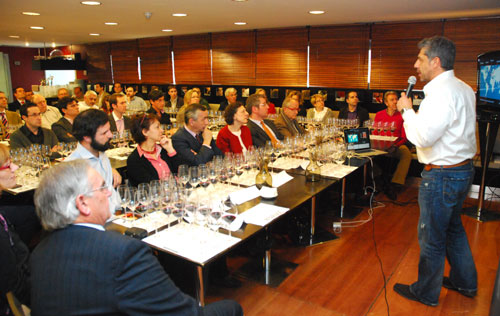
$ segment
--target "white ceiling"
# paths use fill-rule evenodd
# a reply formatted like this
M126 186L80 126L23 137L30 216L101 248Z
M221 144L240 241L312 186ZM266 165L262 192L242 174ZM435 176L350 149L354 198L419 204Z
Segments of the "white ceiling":
M312 25L324 25L389 21L403 21L500 15L500 0L336 0L249 0L245 2L237 2L229 0L101 0L102 6L89 6L81 5L79 0L0 0L0 45L23 46L29 41L31 47L49 47L54 41L57 46L63 45L160 36L284 27ZM327 12L322 15L309 15L308 10L323 10ZM27 16L20 14L24 11L39 12L41 16ZM188 17L173 17L172 13L187 13ZM105 26L104 22L118 22L119 26ZM32 30L29 26L43 26L45 30ZM244 27L232 24L239 21L248 22ZM149 20L145 18L144 12L153 12ZM101 33L99 37L90 36L89 33ZM167 28L174 31L167 33L160 31ZM19 35L19 39L8 38L11 35Z

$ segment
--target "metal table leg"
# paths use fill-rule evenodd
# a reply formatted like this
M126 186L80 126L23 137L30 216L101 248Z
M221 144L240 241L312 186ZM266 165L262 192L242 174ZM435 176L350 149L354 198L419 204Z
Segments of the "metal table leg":
M204 291L204 282L203 271L203 267L198 265L197 267L197 271L198 281L196 291L197 289L197 296L200 306L205 306L204 297L205 296Z

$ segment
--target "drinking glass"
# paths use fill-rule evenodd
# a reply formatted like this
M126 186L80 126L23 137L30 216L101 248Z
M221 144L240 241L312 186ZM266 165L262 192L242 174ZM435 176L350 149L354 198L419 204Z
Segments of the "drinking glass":
M123 215L124 213L126 218L127 216L127 206L129 205L130 201L130 190L128 186L126 185L120 185L118 188L118 193L120 197L120 204L122 209Z
M180 180L184 187L186 187L186 186L189 181L189 166L187 165L180 165L178 169L178 176Z
M198 185L200 182L199 170L198 166L191 166L189 169L189 182L192 188L195 189Z
M139 204L138 202L137 189L138 188L132 187L130 189L130 199L128 203L128 207L132 212L132 220L133 220L137 219L136 212L136 210Z

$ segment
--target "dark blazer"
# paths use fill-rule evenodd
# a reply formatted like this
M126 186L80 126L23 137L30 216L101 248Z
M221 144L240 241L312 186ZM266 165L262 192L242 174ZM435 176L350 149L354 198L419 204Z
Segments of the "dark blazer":
M37 246L32 255L30 265L32 271L31 310L33 315L174 315L202 315L202 309L194 299L181 292L171 280L145 243L115 232L103 231L83 226L71 225L66 228L54 231Z
M255 147L261 147L265 145L267 141L271 141L269 137L262 128L249 119L247 125L249 128L251 133L253 145ZM267 126L269 126L276 136L278 140L283 140L284 136L280 133L273 122L273 121L265 119L264 122Z
M170 117L167 113L163 113L162 112L161 117L158 117L160 124L171 124ZM156 111L151 105L151 107L146 113L150 114L154 114L158 116Z
M177 97L176 102L175 108L176 106L176 108L180 108L184 103L183 98ZM168 107L172 107L171 100L170 100L166 102L165 106Z
M20 110L21 106L22 106L20 102L16 99L15 100L15 101L11 103L8 104L8 110L15 112Z
M185 129L184 127L178 129L176 133L172 137L172 143L179 156L180 162L182 164L186 164L192 166L197 165L204 164L212 160L213 156L222 156L224 155L220 149L216 146L216 142L212 139L210 143L211 148L204 146Z
M116 123L112 114L111 114L107 117L109 118L110 126L110 130L113 132L117 131L117 128ZM130 118L126 116L123 116L124 122L124 129L126 129L130 130L132 127L132 123Z
M369 120L369 114L367 110L363 108L358 105L356 110L358 118L360 121L360 126L363 126L363 123L367 120ZM340 119L347 119L348 117L348 106L344 107L345 108L340 109L338 117Z
M127 175L131 186L136 186L141 183L148 183L153 180L159 180L159 176L158 173L151 163L144 155L141 157L138 152L137 147L130 155L127 160ZM176 173L179 165L181 164L178 154L170 158L166 150L162 149L160 153L161 159L165 161L172 173Z
M72 130L73 126L72 125L66 118L63 117L56 122L52 124L52 130L57 137L60 142L75 142L77 141L75 137L74 138Z
M302 135L306 132L305 131L297 122L298 121L293 121L285 117L283 113L280 113L274 122L276 127L280 132L280 133L286 137L291 137L297 135L297 133L294 128L294 127L298 130L298 134Z
M223 111L221 112L225 111L225 108L229 105L227 99L225 100L221 103L220 104L218 111Z

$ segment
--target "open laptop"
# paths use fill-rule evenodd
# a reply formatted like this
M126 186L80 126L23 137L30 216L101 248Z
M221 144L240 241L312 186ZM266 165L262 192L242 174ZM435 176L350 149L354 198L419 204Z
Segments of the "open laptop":
M370 137L370 133L368 128L364 127L358 128L344 129L344 137L347 148L347 150L353 150L357 153L365 153L375 151L371 148Z

